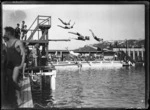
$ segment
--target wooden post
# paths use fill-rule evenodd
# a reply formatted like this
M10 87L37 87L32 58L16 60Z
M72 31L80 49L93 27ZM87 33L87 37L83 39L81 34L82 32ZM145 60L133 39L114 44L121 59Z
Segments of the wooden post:
M51 82L50 86L51 90L55 90L56 84L55 86L56 82L55 79L56 81L56 71L57 70L53 71L53 75L51 75Z
M141 51L142 55L142 60L144 60L144 51L143 50Z
M48 44L46 42L45 46L46 52L46 57L48 60Z
M56 70L53 70L49 72L43 72L43 75L41 77L41 89L43 92L45 83L50 83L49 84L50 86L50 90L55 90L56 86L55 88L56 84L54 83L56 83L55 79L56 81ZM46 78L50 79L47 81L49 82L46 82Z
M133 47L133 60L135 60L135 49Z
M46 40L48 40L48 29L44 30L46 31Z
M62 51L60 51L60 61L62 61Z
M137 50L137 55L139 58L139 50Z
M130 54L130 50L128 48L128 56L132 56Z

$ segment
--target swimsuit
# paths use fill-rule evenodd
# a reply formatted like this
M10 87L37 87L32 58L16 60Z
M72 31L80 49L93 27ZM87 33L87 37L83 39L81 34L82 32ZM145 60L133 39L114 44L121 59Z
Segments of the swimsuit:
M15 66L19 66L21 64L22 58L19 52L16 50L15 45L15 44L17 40L16 40L12 46L11 47L7 47L7 68L12 69L13 70Z

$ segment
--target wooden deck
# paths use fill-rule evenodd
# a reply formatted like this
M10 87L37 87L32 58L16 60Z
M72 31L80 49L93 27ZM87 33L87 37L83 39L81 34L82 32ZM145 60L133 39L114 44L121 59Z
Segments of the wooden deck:
M31 90L30 79L31 78L27 77L23 79L22 83L22 87L20 95L20 98L18 98L18 102L19 108L33 108L34 107L33 103ZM19 93L17 96L19 97Z
M78 63L82 65L82 67L97 67L95 66L100 67L122 67L123 65L121 61L77 61ZM76 62L72 61L65 61L67 62L63 61L65 62L59 62L58 63L56 62L52 64L57 68L58 67L70 66L71 68L73 66L74 67L78 67L78 64Z

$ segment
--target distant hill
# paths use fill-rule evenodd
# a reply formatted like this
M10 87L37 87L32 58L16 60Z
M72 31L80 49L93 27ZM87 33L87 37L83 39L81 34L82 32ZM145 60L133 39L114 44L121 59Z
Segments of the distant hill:
M126 43L126 41L125 40L121 40L117 41L117 40L112 42L106 41L103 43L93 44L93 46L105 48L108 47L106 48L110 47L108 48L119 47L124 47L125 49L126 46L126 44L128 48L135 47L137 47L142 48L140 47L145 46L145 40L134 40L130 39L132 40L127 40L127 44Z
M96 49L95 49L86 45L86 46L73 50L75 52L96 52L98 50Z
M136 48L140 48L144 46L145 46L145 40L139 40L129 39L131 40L127 40L127 43L126 40L121 40L109 41L105 41L102 43L91 44L95 47L97 47L97 49L101 51L102 50L105 48L110 50L114 48L126 48L126 44L127 44L127 47L130 48L135 47ZM72 51L79 52L85 52L89 51L90 52L95 51L97 50L93 48L88 46L88 45L85 46L74 50Z

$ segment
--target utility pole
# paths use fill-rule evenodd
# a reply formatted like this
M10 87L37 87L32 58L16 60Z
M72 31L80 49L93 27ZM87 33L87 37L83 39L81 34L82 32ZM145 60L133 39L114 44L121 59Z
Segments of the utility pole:
M126 41L126 55L127 53L127 45L128 47L127 42L127 38Z

